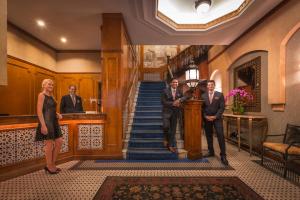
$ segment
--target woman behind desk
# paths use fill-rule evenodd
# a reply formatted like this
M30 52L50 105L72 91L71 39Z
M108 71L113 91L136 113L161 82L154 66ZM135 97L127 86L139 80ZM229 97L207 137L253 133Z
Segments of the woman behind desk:
M56 102L52 95L53 93L53 81L50 79L44 79L42 83L42 92L38 95L37 108L37 113L39 121L36 134L36 141L44 141L44 148L46 160L46 164L45 171L51 174L57 174L62 169L57 168L55 164L59 152L61 148L63 142L62 137L62 133L59 125L58 120L62 118L61 114L57 113L56 110L57 103Z

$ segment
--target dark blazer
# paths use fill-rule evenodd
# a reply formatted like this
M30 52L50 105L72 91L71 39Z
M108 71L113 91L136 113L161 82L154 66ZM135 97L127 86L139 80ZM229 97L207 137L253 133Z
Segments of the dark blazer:
M177 111L181 108L176 107L172 105L174 101L173 98L171 90L171 87L164 89L162 94L161 99L163 106L163 117L170 118L174 111ZM182 92L177 88L176 91L175 100L179 99L181 101L179 102L184 102L187 98L188 97L184 97Z
M203 94L201 96L204 101L203 106L203 113L204 117L209 116L216 116L217 119L221 119L223 113L225 109L225 102L224 97L222 93L217 91L214 91L214 94L213 99L211 104L210 105L209 99L208 92L206 92Z
M74 105L70 95L66 95L62 97L60 105L60 112L63 113L80 113L84 112L83 109L81 97L76 95L75 97L76 99L76 103L74 107Z

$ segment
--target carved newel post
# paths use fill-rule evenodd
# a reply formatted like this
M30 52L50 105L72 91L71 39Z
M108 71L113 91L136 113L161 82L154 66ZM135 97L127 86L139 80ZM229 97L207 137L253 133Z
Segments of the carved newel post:
M202 143L201 139L202 121L202 113L201 115L202 109L202 100L188 100L184 105L184 147L188 152L188 158L192 160L202 158Z

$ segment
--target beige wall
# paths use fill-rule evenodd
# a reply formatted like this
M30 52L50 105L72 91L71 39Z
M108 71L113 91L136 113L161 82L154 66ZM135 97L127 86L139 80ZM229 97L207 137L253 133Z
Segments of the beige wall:
M43 67L54 71L56 70L56 52L53 50L49 48L32 38L26 35L13 27L9 25L8 24L7 31L7 54L9 55L26 61Z
M89 52L61 53L57 53L55 50L51 49L35 39L25 34L19 30L8 24L7 31L7 54L20 59L37 65L55 72L64 73L96 73L101 72L100 63L100 52ZM6 67L6 60L4 66ZM6 69L2 69L5 71L6 73Z
M227 70L233 62L246 53L257 50L264 50L268 51L268 77L270 77L268 80L268 104L284 104L286 100L285 97L285 76L279 65L280 59L280 45L284 38L288 33L300 20L299 9L300 11L300 1L296 0L291 0L265 20L237 41L227 49L218 57L209 63L209 67L210 73L216 69L220 69L224 81L222 82L225 94L229 89L229 84L228 80L229 75ZM212 49L209 55L209 59L212 59L216 53L222 48L217 46Z
M97 72L101 72L100 61L100 50L99 52L91 53L58 53L57 56L57 62L56 71L59 72L93 72L91 73Z
M7 0L0 0L0 85L6 85L7 83L7 67L6 63L7 63L6 59L7 45L6 33L7 25Z

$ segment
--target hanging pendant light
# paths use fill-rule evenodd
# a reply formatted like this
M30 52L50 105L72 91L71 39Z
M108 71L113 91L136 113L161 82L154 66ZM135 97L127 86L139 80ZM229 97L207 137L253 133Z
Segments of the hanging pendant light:
M211 4L211 0L198 0L196 1L195 2L195 8L198 14L208 13L207 12L209 11Z

